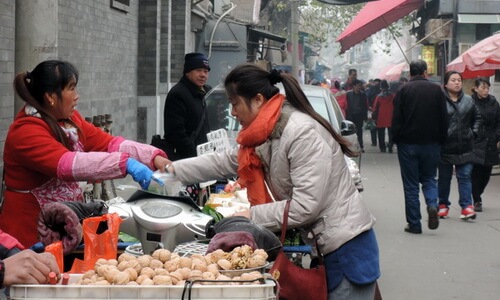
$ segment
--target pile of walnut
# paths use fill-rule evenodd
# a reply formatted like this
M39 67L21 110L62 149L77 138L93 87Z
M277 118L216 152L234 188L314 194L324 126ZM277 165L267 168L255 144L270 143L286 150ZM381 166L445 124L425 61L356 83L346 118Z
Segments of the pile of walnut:
M76 284L83 285L184 285L186 280L216 280L222 282L200 282L203 284L229 284L225 281L235 281L230 284L241 284L235 280L244 280L248 283L257 283L264 277L260 271L244 272L234 272L239 276L230 277L226 271L260 267L265 265L268 256L264 249L257 249L253 251L251 247L246 245L234 248L231 252L225 252L220 249L206 255L194 254L189 257L182 257L165 249L158 249L151 254L138 257L125 253L121 254L117 260L100 259L96 262L94 270L88 270Z

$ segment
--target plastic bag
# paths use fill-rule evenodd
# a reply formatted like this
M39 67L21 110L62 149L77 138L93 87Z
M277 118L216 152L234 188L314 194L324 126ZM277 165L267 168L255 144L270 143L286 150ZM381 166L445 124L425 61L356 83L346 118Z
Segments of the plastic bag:
M94 268L96 261L101 258L109 260L117 258L118 237L120 225L122 221L119 215L115 213L111 214L106 214L101 216L88 218L83 221L84 260L83 261L76 259L71 270L71 273L83 273Z
M55 258L58 266L61 272L63 272L64 268L64 260L63 249L63 245L62 241L58 241L53 243L46 246L44 251L48 253L51 253Z

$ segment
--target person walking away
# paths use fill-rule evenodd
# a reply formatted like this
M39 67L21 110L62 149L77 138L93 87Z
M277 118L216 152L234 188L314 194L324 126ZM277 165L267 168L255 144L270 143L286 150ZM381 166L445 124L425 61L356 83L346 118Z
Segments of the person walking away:
M373 118L374 106L375 100L377 96L381 91L381 87L380 86L381 80L378 78L375 79L371 81L373 82L368 86L367 92L368 106L369 113L368 114L368 118L370 118L370 114L375 124L370 130L371 142L371 146L377 147L377 132L378 132L376 124L375 118Z
M353 89L346 93L347 106L346 113L346 119L352 122L356 125L358 142L360 147L361 151L364 152L363 134L363 124L367 119L368 109L368 105L366 93L362 89L362 82L356 78L353 82Z
M224 84L232 108L231 113L243 127L236 138L240 147L224 153L214 153L173 162L167 169L183 182L196 182L239 174L239 181L246 189L251 208L235 214L249 218L275 232L280 232L285 204L290 200L288 227L299 229L305 242L310 245L315 245L314 237L319 243L325 264L329 299L374 299L376 280L380 276L378 247L373 227L375 220L353 183L343 155L354 155L347 141L334 130L328 121L315 112L294 76L274 70L269 72L253 64L244 64L236 67L227 75ZM287 95L279 93L278 82L282 82Z
M204 102L204 96L212 88L206 84L209 76L210 67L208 59L203 53L189 53L185 55L183 75L177 84L172 87L167 95L164 110L164 125L165 139L169 148L165 149L169 159L174 160L196 156L197 152L196 147L200 144L206 143L209 130L208 114Z
M387 149L389 153L393 153L393 149L392 130L391 131L392 124L393 106L394 94L389 93L389 83L384 78L380 84L381 91L375 99L374 101L372 117L374 118L377 128L377 133L379 141L379 147L381 152L386 152ZM385 135L386 129L388 134L388 143L385 142Z
M439 220L437 214L438 196L436 176L437 168L440 157L440 145L446 140L447 124L446 99L440 87L426 79L427 73L427 63L421 59L410 62L410 73L411 79L399 89L394 98L394 107L392 125L393 140L398 146L398 157L403 185L405 201L405 212L407 224L404 230L409 233L418 234L422 233L419 193L419 185L422 184L422 191L426 202L428 217L428 228L432 230L437 229L439 225Z
M446 140L441 149L441 159L438 166L438 185L439 207L438 217L447 219L451 203L449 200L451 180L453 171L455 172L458 184L459 198L459 204L461 208L461 213L460 218L465 221L476 218L471 194L472 192L471 173L473 165L473 143L479 129L482 125L482 119L479 110L474 103L471 97L465 94L462 89L462 78L461 74L455 71L450 71L444 74L444 93L446 97L447 110L449 126Z
M346 116L347 101L346 98L346 91L340 89L340 85L339 81L335 80L333 85L331 89L330 89L338 103L340 107L344 117Z
M348 72L348 77L346 81L342 86L342 90L347 91L345 92L352 90L354 85L354 80L357 80L357 70L355 69L349 69Z
M493 166L499 164L499 159L497 145L500 139L500 108L499 104L494 96L489 94L490 83L487 78L477 78L474 83L472 95L473 101L480 112L482 117L482 125L479 129L478 136L474 142L474 162L471 174L472 188L472 196L474 204L474 211L479 212L483 211L483 206L482 195L489 182Z
M14 80L14 88L18 96L26 103L17 115L9 128L5 142L4 155L4 182L6 187L0 217L0 228L18 240L25 247L29 247L39 241L37 233L39 215L42 207L50 202L84 201L83 194L79 182L123 178L128 174L146 190L152 180L158 180L153 177L153 170L163 170L168 161L165 152L152 146L131 141L119 136L113 136L96 127L84 119L75 108L79 100L77 85L79 77L78 71L71 63L58 60L49 60L40 63L32 71L17 74Z

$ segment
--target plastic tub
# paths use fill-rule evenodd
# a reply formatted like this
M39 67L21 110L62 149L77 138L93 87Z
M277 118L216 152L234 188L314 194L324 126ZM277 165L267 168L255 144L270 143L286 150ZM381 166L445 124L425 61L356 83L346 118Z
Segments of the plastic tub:
M74 285L82 275L75 275L71 274L70 277L69 285L13 285L10 289L10 299L15 300L25 299L38 300L67 299L102 300L114 299L127 300L159 299L166 300L181 299L184 292L184 299L188 299L189 289L182 286L142 286L110 285L106 286L98 285ZM276 287L275 282L271 280L266 280L265 284L231 285L208 285L194 284L191 288L191 299L215 300L228 299L254 299L267 300L276 299L275 289Z

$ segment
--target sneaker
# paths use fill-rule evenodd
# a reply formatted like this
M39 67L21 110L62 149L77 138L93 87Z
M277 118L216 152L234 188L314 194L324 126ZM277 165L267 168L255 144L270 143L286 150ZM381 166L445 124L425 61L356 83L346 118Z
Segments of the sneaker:
M463 209L462 210L460 218L465 221L466 220L470 219L474 219L476 218L476 214L474 211L474 207L471 205L470 205Z
M448 216L449 208L444 204L440 204L439 206L439 210L437 214L439 217L440 218L447 218Z
M421 234L422 232L422 230L418 228L412 228L407 224L404 229L404 231L409 233L416 234Z
M438 228L439 224L438 211L437 207L433 206L429 206L427 207L428 217L428 228L432 230L434 230Z
M481 212L483 211L482 206L482 202L478 202L474 204L474 211L477 212Z

